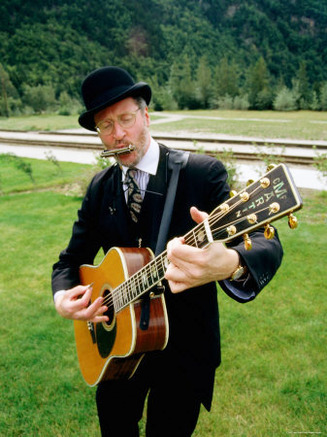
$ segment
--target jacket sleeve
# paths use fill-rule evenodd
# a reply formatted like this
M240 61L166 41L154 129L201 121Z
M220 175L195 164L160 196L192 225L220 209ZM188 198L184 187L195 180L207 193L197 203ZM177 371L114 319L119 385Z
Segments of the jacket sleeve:
M249 274L245 280L235 281L224 280L219 283L222 289L231 297L239 302L244 303L253 300L258 294L270 281L274 276L278 269L281 263L283 255L283 250L278 235L277 230L275 230L275 237L271 240L267 240L264 236L262 227L261 228L249 234L252 241L252 249L248 251L244 247L243 242L230 246L238 252L242 261L248 268Z

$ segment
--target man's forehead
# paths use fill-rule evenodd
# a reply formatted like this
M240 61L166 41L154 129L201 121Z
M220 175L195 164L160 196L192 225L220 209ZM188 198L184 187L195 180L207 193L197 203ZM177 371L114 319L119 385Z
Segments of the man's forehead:
M135 101L132 97L128 97L107 107L95 114L94 118L96 122L105 118L110 118L111 116L118 115L125 112L131 111L135 111L137 108L135 102Z

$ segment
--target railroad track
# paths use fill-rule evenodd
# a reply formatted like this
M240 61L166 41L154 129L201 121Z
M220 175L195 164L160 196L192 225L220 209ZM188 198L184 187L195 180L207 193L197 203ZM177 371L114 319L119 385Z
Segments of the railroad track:
M231 153L233 157L239 160L254 161L262 161L265 155L271 157L275 156L289 164L308 165L312 165L318 156L326 157L327 151L327 141L284 140L274 139L266 139L235 137L220 135L210 136L189 134L191 135L187 136L162 134L157 134L153 132L153 136L157 141L174 148L191 151L196 151L200 150L205 153L212 155L223 153ZM0 131L0 144L30 147L37 147L39 146L53 148L59 147L64 148L100 151L103 148L97 135L92 133L68 132L22 132Z

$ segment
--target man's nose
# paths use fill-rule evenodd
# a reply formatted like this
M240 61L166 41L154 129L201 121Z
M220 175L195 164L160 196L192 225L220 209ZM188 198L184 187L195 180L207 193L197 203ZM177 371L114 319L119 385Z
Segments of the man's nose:
M124 137L125 133L125 131L120 125L117 121L114 121L113 131L113 135L115 139L122 139Z

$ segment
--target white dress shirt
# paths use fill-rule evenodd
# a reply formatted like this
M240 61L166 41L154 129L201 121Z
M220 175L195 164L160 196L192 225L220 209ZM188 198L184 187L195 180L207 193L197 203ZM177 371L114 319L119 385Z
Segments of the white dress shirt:
M135 167L137 171L135 175L135 179L139 187L141 192L142 198L144 198L146 189L149 181L150 175L154 175L156 174L159 162L159 156L160 152L158 143L151 137L150 145L146 153L141 160ZM123 187L125 194L125 198L127 202L127 193L128 187L124 182L126 178L126 174L128 167L122 165L122 177Z

